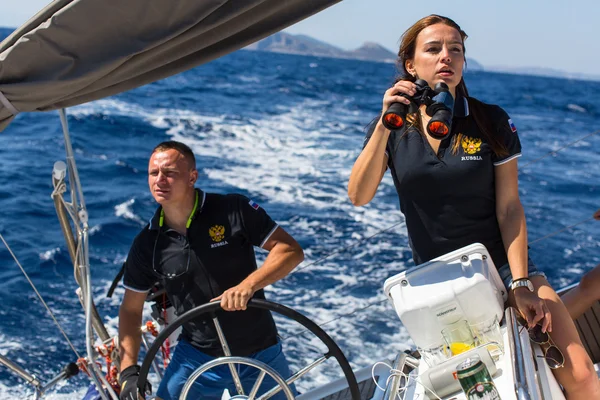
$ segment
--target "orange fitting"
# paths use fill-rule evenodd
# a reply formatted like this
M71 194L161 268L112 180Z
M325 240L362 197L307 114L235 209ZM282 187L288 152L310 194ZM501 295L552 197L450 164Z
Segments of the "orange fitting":
M158 336L158 332L155 326L153 321L147 321L145 325L146 328L148 332L152 334L154 337Z
M90 374L87 368L87 360L84 358L79 358L76 363L78 366L80 370L89 376Z

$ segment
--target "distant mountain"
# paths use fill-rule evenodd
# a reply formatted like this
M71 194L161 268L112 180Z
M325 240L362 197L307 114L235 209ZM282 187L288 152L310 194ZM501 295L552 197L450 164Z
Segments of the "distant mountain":
M283 32L278 32L262 40L247 46L245 50L253 50L282 53L326 57L350 59L355 59L384 62L395 62L396 58L396 54L378 44L367 42L357 49L348 51L305 35L294 35Z
M280 32L263 39L248 46L244 49L291 54L310 55L339 58L345 58L345 51L332 45L304 35L292 35Z
M377 43L371 42L366 42L357 49L347 51L322 41L316 39L306 35L294 35L283 32L278 32L262 40L247 46L245 50L250 50L314 56L364 60L380 62L394 63L397 59L397 55L388 49ZM467 59L467 71L481 71L485 68L479 63L472 59Z
M366 42L357 49L350 51L344 52L352 58L367 60L374 60L386 62L395 62L398 56L379 44L372 42Z
M473 59L467 58L466 63L466 67L465 71L467 72L482 71L485 69L482 65L475 60Z

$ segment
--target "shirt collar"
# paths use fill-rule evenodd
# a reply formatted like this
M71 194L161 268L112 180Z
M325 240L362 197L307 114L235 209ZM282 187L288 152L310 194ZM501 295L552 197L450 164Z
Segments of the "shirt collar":
M153 216L150 220L148 229L151 230L155 230L155 231L159 230L159 222L162 206L159 206L156 210ZM195 189L198 193L200 201L199 208L196 212L193 219L195 219L202 211L206 197L206 193L201 190L202 189Z
M469 105L467 99L468 98L461 95L463 94L457 93L457 96L455 102L453 113L454 117L464 118L465 117L469 116Z

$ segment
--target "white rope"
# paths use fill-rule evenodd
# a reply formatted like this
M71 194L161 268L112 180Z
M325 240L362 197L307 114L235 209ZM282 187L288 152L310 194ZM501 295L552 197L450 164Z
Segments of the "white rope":
M402 400L401 394L406 390L408 385L411 380L420 385L425 389L431 393L435 398L435 399L442 400L434 391L425 385L418 379L411 376L407 374L400 370L395 369L385 362L376 362L372 367L372 378L374 382L378 389L384 391L387 389L380 387L375 377L375 367L380 364L384 365L390 369L390 374L386 380L386 388L389 384L389 381L395 377L400 377L404 378L407 382L405 386L399 389L395 396Z
M20 113L19 112L6 97L0 90L0 101L8 111L10 111L13 116L15 116Z
M57 195L64 208L67 212L76 227L76 216L73 209L75 209L71 203L66 202L62 196L67 190L66 184L63 177L59 182L54 184L54 189L51 195L52 200Z

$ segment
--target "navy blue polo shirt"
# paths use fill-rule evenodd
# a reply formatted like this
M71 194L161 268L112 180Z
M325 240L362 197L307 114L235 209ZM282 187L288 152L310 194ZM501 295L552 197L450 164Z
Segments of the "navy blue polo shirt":
M185 237L167 226L159 227L160 206L150 222L135 238L126 261L123 283L126 288L138 292L147 292L157 281L163 286L178 316L195 307L206 303L242 281L257 269L254 246L262 246L278 226L262 208L245 196L235 194L221 195L199 191L199 208L196 212ZM245 356L268 347L277 343L277 331L271 313L266 310L250 308L245 311L219 312L218 317L233 355ZM182 335L201 351L213 356L222 356L222 349L211 316L207 316L183 325ZM263 289L254 293L254 298L265 299Z
M391 132L387 144L388 165L400 200L400 208L405 218L414 261L417 265L475 242L484 243L497 267L507 264L507 259L496 215L496 194L494 168L521 155L521 147L516 128L505 111L498 106L481 103L498 137L508 151L508 155L499 158L494 154L469 112L469 99L460 96L456 101L450 136L441 141L437 155L433 150L426 137L414 127L407 124L400 129ZM368 142L375 128L376 120L367 132L364 145ZM461 137L457 153L453 154L452 147L461 133Z

